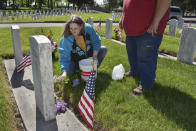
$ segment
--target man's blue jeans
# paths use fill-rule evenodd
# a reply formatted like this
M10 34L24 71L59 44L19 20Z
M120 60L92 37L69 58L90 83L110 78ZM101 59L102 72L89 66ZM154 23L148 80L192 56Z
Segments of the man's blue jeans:
M78 69L79 71L79 63L77 63L73 61L72 60L69 67L69 71L68 69L67 74L69 77L74 75L75 74ZM98 63L97 68L100 66L107 52L107 48L105 46L101 46L101 47L98 53L97 60L98 58Z
M149 89L153 87L154 81L156 74L156 70L158 53L158 49L161 43L163 35L159 35L155 34L153 37L151 34L147 33L144 34L139 36L127 36L126 39L126 46L128 57L129 62L130 66L130 71L133 75L141 77L140 78L140 84L145 88Z

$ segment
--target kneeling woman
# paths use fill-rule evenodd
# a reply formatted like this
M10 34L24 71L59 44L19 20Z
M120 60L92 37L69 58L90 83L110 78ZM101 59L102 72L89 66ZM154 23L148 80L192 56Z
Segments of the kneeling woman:
M84 23L84 21L80 17L76 15L72 15L70 19L65 26L64 32L59 45L58 50L60 54L60 61L62 74L61 77L72 76L74 75L79 68L79 61L87 58L92 57L94 61L97 61L99 67L106 54L107 50L107 48L103 46L101 48L101 40L99 36L90 24Z

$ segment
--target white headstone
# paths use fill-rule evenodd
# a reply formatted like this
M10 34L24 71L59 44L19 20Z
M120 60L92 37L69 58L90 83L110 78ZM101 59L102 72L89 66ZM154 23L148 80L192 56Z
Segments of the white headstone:
M10 12L6 11L6 16L8 22L9 19L9 13Z
M88 19L88 23L92 26L93 26L93 17L89 17Z
M19 11L17 9L16 14L17 19L19 19Z
M168 35L172 36L176 36L176 33L178 25L178 21L175 19L171 19L169 22L169 28Z
M182 29L184 24L184 19L183 18L179 18L178 23L178 28Z
M30 12L30 15L34 14L33 13L32 9Z
M27 9L26 12L26 17L28 18L29 13Z
M196 28L184 28L182 32L181 39L181 40L178 53L177 57L177 61L178 60L185 63L192 64L194 61L194 54L196 50Z
M54 91L53 71L52 60L51 45L49 39L45 36L41 35L39 36L34 36L30 37L31 58L32 60L32 69L34 85L35 95L36 105L44 117L44 118L46 121L51 120L56 118L55 110Z
M46 14L45 10L43 10L43 18L45 18Z
M62 11L62 15L66 14L65 13L65 8L63 8Z
M21 14L23 20L24 18L24 11L22 9Z
M33 14L32 16L32 20L35 21L36 19L36 14Z
M55 12L56 11L52 10L52 15L55 16Z
M47 18L49 14L49 11L47 9L46 16Z
M11 28L12 37L12 41L14 53L15 62L16 66L19 65L23 58L22 53L21 45L20 32L20 27L16 25L12 25Z
M39 12L39 18L42 19L42 14L40 9Z
M4 13L0 12L0 19L2 23L3 21L3 14Z
M36 12L36 20L39 20L39 16L40 18L39 12Z
M115 13L116 12L112 11L112 20L115 20Z
M105 37L109 39L113 38L112 37L112 26L113 24L112 19L107 19L106 22L106 26Z
M11 11L12 20L14 20L14 13L15 12Z

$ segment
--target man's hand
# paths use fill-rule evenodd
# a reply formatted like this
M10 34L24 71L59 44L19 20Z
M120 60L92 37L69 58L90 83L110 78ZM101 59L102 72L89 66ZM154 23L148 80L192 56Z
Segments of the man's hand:
M157 34L158 26L159 26L159 22L157 22L153 21L147 30L148 33L152 34L153 37L155 34Z
M122 20L120 20L119 25L119 27L122 31L123 29Z

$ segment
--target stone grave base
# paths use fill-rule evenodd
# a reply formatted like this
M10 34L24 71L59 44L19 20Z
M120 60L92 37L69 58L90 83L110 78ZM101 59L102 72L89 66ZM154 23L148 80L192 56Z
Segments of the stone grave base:
M15 61L14 59L10 59L8 60L4 60L4 63L8 77L11 87L14 96L20 113L21 114L24 125L27 131L87 131L87 128L82 124L80 122L75 116L69 109L64 113L56 116L56 120L44 121L44 119L42 115L36 107L35 100L34 86L33 84L32 67L30 66L25 68L25 71L21 73L17 73L16 70L15 65Z

